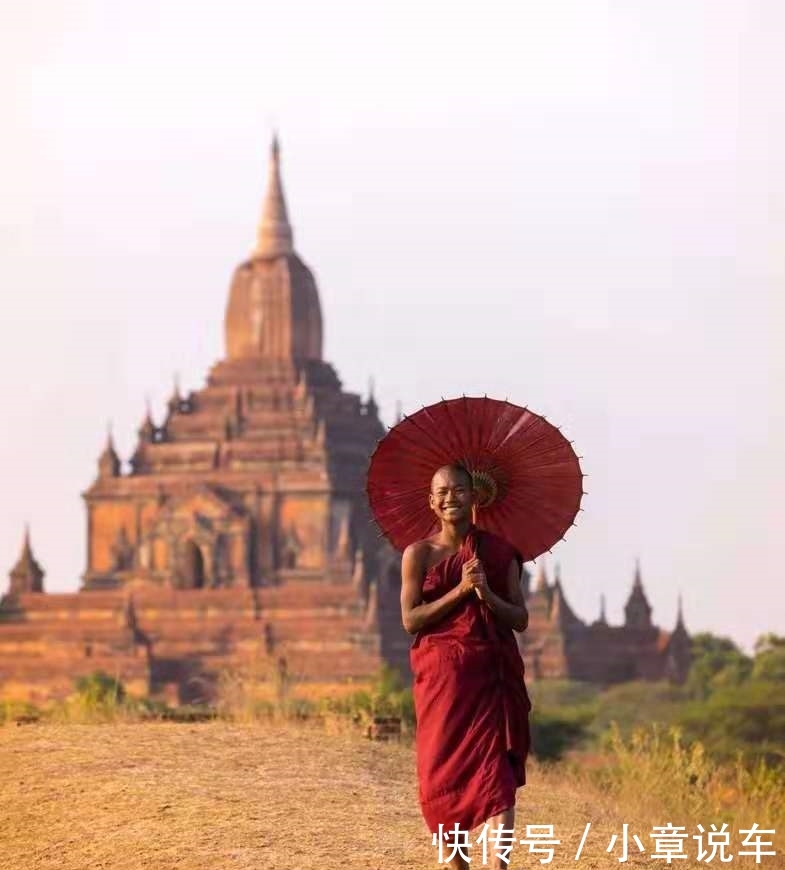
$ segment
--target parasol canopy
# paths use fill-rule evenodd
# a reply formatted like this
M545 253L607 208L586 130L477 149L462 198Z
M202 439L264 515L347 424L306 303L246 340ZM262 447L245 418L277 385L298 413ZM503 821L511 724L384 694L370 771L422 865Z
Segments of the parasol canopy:
M383 534L399 550L438 531L439 524L427 501L434 472L443 465L461 463L471 472L478 499L475 525L505 538L518 549L524 561L530 561L553 547L574 523L583 492L581 467L571 444L556 426L524 407L488 397L465 397L442 400L400 420L379 442L371 458L367 479L367 492L374 517Z

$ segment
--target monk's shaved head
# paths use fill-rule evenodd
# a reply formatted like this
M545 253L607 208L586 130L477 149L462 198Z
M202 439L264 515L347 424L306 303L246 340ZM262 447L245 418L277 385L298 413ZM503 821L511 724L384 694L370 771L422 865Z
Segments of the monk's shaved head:
M459 474L465 477L469 489L473 489L473 479L471 474L467 468L460 463L451 463L438 468L431 479L431 488L433 487L433 483L440 474L447 473Z

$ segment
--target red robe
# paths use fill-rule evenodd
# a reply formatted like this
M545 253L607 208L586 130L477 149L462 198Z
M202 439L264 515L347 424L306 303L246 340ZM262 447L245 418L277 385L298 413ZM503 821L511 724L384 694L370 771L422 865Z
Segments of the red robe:
M416 723L416 750L420 805L427 826L434 834L443 823L443 833L453 829L457 822L461 830L470 831L494 815L514 805L516 789L525 784L525 763L530 748L529 713L531 706L524 679L524 667L512 628L505 627L473 591L438 623L418 632L410 650ZM507 601L507 576L511 560L521 560L516 550L502 538L472 527L459 551L427 570L421 594L424 602L432 602L460 583L462 565L476 554L482 563L491 589Z

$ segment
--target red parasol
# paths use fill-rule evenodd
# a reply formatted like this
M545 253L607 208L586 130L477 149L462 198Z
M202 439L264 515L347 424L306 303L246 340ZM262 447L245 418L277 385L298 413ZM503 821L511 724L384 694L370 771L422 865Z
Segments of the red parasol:
M580 508L583 476L577 455L559 429L532 411L498 399L462 397L438 402L404 418L381 439L372 455L367 478L367 490L372 510L380 529L398 550L437 531L439 525L427 502L432 475L441 466L459 461L472 473L479 495L476 525L505 538L519 550L524 561L531 561L563 538Z

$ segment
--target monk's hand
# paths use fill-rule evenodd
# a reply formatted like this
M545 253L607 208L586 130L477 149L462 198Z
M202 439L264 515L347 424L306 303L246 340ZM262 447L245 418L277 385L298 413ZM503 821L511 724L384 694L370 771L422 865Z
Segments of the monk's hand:
M473 575L473 581L474 590L478 598L483 601L486 601L490 595L491 591L484 570L480 564L479 569Z
M479 559L475 557L464 564L462 571L463 575L467 580L473 590L479 599L485 601L490 593L490 589L483 566Z
M478 558L474 557L463 564L462 569L462 575L459 588L464 596L472 593L475 588L477 570L483 570Z

